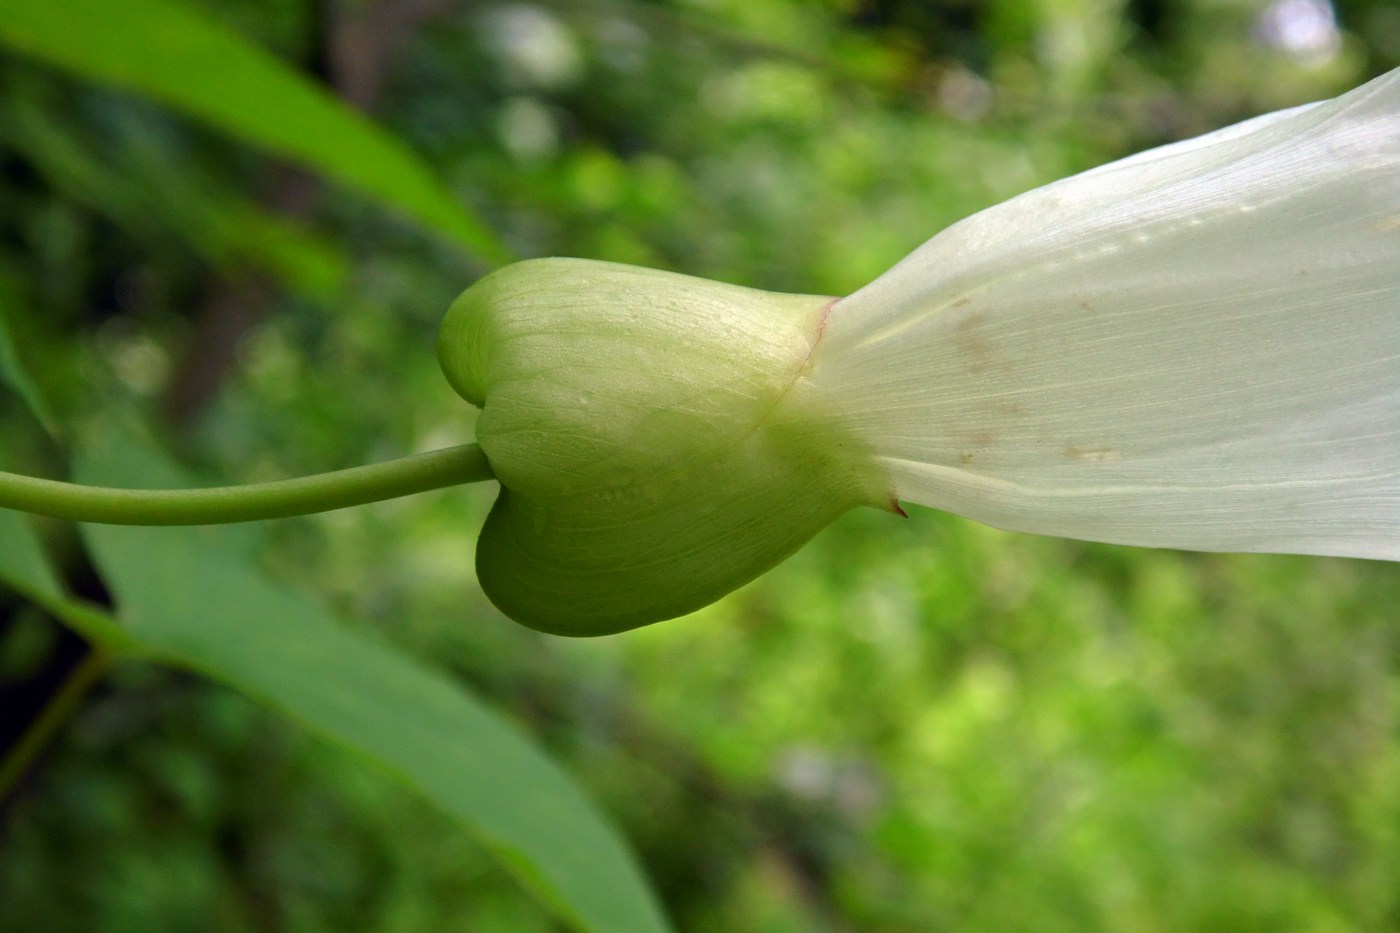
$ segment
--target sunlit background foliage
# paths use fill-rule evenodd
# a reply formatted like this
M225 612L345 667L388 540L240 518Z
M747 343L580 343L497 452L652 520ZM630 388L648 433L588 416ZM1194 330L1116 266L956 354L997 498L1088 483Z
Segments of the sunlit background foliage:
M539 636L504 619L482 597L472 574L473 543L493 490L474 487L256 528L251 544L268 572L450 674L520 722L585 785L628 837L681 930L1375 930L1400 928L1400 579L1395 566L1357 561L1145 551L1006 534L931 511L849 515L770 575L692 617L593 642ZM765 288L844 295L957 218L1062 175L1263 112L1337 93L1400 64L1400 10L1389 0L838 0L595 0L513 3L400 0L200 0L199 7L365 110L431 163L453 192L517 256L571 255L644 264ZM254 481L347 466L472 439L472 413L442 382L433 355L434 327L450 299L489 267L478 253L161 106L5 53L0 64L0 294L26 359L69 435L101 422L138 423L211 482ZM225 688L155 666L124 666L103 682L0 814L0 928L7 930L549 930L557 923L457 826L361 762ZM76 654L75 640L35 608L0 590L0 714L12 742ZM14 398L0 394L0 434L10 466L54 475L59 453ZM101 595L69 528L48 523L46 537L88 595Z

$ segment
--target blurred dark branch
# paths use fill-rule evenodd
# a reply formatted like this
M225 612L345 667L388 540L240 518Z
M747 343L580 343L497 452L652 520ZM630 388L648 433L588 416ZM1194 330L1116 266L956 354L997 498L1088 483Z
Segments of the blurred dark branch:
M0 761L0 800L6 798L65 727L79 708L90 690L106 671L110 661L110 655L102 648L90 648L67 670L61 683Z
M794 893L814 915L833 919L841 915L832 883L838 867L823 840L843 830L844 820L823 803L797 800L774 783L753 788L736 786L704 759L692 742L646 716L624 696L591 694L588 704L575 703L577 692L558 683L523 677L506 692L519 715L531 723L533 734L592 732L600 745L620 746L630 760L650 763L656 774L675 787L678 797L704 808L703 816L688 811L685 816L717 833L715 838L725 854L737 849L759 850L779 869ZM663 887L664 899L675 907L681 900L721 900L719 888L739 881L733 877L703 878L705 864L690 864L683 875L662 874L654 880ZM665 853L641 853L647 865L665 860ZM688 843L692 855L706 847L696 838ZM713 864L728 863L728 856L718 853ZM833 924L831 933L839 933L846 927Z
M349 4L335 0L323 0L322 6L325 13L325 60L330 85L346 100L359 109L372 112L377 105L393 60L423 23L453 9L453 0L383 0L377 3Z
M738 842L756 844L781 865L796 891L814 915L833 918L841 915L832 890L835 866L816 838L822 834L817 825L830 820L830 813L802 808L788 795L773 787L752 791L736 788L699 756L691 744L642 717L634 707L619 711L617 738L636 759L650 761L683 788L683 797L704 802L715 814L720 814L757 838Z
M0 691L0 838L7 824L6 818L38 777L58 741L84 708L113 658L107 649L90 645L77 634L23 598L0 588L0 637L9 636L20 612L35 612L56 631L55 643L29 677L5 684ZM97 605L111 607L111 597L93 565L83 556L78 555L61 570L68 591Z
M393 60L421 23L449 8L451 0L386 0L354 4L343 0L312 0L307 17L302 68L357 108L368 111L376 106ZM237 365L239 345L264 321L280 290L267 276L250 273L242 277L216 279L197 312L182 358L176 364L160 406L168 423L177 430L190 425L211 402ZM279 164L261 201L273 212L295 220L308 220L318 206L324 187L312 174Z

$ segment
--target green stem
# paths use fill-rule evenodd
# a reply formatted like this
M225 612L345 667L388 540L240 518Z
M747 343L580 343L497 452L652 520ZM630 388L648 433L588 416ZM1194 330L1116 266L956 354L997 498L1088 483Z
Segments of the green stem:
M0 472L0 507L81 522L127 525L192 525L243 522L323 512L456 485L494 479L491 468L478 444L467 444L381 463L282 481L221 488L186 490L139 490L87 486Z
M29 769L41 752L73 714L87 692L106 670L111 657L103 648L92 648L68 677L0 763L0 799L4 798Z

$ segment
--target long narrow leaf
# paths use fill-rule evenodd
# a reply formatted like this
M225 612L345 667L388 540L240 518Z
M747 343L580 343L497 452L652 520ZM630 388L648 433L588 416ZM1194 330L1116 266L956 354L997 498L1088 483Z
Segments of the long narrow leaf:
M56 597L61 594L61 587L43 551L38 538L24 516L11 510L0 509L0 582L27 594Z
M171 230L210 261L225 268L253 265L273 274L290 289L318 300L333 300L345 284L350 261L336 243L216 186L191 166L175 167L155 152L132 152L126 144L98 155L94 146L45 109L42 101L18 91L0 104L0 138L27 158L50 184L71 198L105 214L134 235L155 228Z
M10 510L0 509L0 583L22 594L45 609L94 644L102 644L112 651L139 652L138 647L112 617L93 606L70 597L66 593L32 525L25 515ZM0 469L4 469L4 462L0 458Z
M0 382L12 389L35 418L51 433L55 432L56 421L53 416L51 408L25 366L11 328L11 320L21 302L20 290L6 271L0 267Z
M262 577L222 542L221 529L161 529L88 526L85 535L131 634L157 657L202 672L266 702L323 735L358 752L475 832L521 880L575 926L599 932L664 930L667 926L628 850L573 782L515 729L447 679L372 638L341 626L320 606ZM87 450L79 474L87 481L126 485L171 481L162 465L127 442Z
M430 169L402 142L256 45L177 0L0 0L0 41L19 51L94 80L145 94L277 154L290 158L398 209L493 264L508 260L509 252L491 231L469 213Z

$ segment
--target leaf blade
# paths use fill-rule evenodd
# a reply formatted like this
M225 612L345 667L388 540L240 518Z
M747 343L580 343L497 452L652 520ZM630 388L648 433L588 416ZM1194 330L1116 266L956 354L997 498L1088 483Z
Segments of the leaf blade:
M39 423L51 434L56 433L57 421L47 400L25 366L10 323L10 317L21 303L20 290L4 268L0 268L0 383L8 385Z
M15 50L97 81L141 93L277 154L292 159L403 212L492 264L508 261L511 253L488 227L466 210L424 162L397 138L235 32L173 0L0 0L0 40Z
M37 535L20 513L0 508L0 581L18 591L28 594L57 597L61 594L61 586L44 553Z
M137 647L130 637L111 616L91 605L68 596L34 528L22 513L0 508L0 583L25 596L94 644L101 644L113 651L136 653ZM5 466L0 459L0 470Z
M276 276L286 287L316 300L332 301L343 291L349 274L350 259L338 243L219 187L190 165L179 167L155 152L134 152L128 143L109 148L99 157L87 141L45 107L45 100L20 88L0 105L0 139L24 156L49 183L75 201L106 215L136 237L154 227L168 227L211 263L234 272L252 265Z
M95 558L116 595L129 632L159 658L200 671L271 704L326 737L365 756L477 834L523 882L579 928L591 930L663 930L668 927L629 853L573 782L514 728L446 679L371 638L346 629L313 602L265 580L220 546L221 529L161 529L88 526L84 531ZM124 484L162 480L160 465L127 444L88 449L79 470L84 479Z

